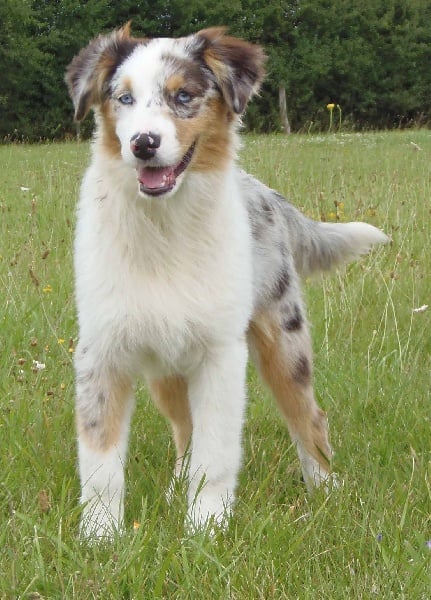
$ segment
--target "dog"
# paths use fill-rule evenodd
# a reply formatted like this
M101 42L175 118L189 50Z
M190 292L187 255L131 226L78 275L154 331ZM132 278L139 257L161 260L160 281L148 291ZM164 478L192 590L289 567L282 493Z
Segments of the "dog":
M124 526L124 469L136 378L144 376L156 405L171 423L177 454L174 476L186 471L188 490L188 521L192 527L223 526L231 513L241 461L241 439L246 400L246 368L249 352L261 375L275 397L297 450L306 488L329 484L331 455L326 416L314 400L310 338L299 278L350 261L387 239L379 229L364 223L321 223L308 219L277 193L236 166L239 125L248 101L258 90L264 76L265 53L261 47L227 35L225 28L209 28L184 38L134 38L127 26L96 38L73 59L65 76L79 122L93 108L96 122L91 163L82 181L74 249L76 298L79 324L79 340L74 359L76 375L76 414L82 510L80 533L87 538L111 537Z

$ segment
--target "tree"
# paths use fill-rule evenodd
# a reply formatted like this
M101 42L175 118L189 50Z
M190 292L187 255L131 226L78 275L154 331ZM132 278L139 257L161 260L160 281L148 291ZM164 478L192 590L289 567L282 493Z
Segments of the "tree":
M30 2L26 0L3 0L0 4L0 21L3 25L0 29L0 63L2 74L0 81L0 109L1 113L0 126L0 140L6 136L17 137L24 135L30 124L33 111L31 106L39 101L38 91L34 86L34 73L41 74L42 55L34 46L33 41L29 35L29 31L33 23L33 15Z
M74 132L72 107L63 80L65 68L75 53L98 33L107 32L132 20L132 30L139 36L182 36L212 25L228 25L231 33L263 45L268 55L267 76L260 95L249 107L244 119L247 127L259 131L282 130L279 103L287 106L287 118L293 130L320 130L328 127L327 103L341 104L344 122L355 127L390 127L427 122L431 108L431 5L429 0L267 0L220 0L216 4L203 0L125 0L118 2L103 0L0 0L0 65L2 72L0 83L0 139L32 139L60 137ZM84 133L91 131L90 122L84 124Z

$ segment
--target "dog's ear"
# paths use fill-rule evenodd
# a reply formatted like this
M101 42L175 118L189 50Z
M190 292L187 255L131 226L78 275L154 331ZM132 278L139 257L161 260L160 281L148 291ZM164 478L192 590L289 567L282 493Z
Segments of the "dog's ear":
M75 120L80 121L86 116L92 106L100 104L106 96L109 90L109 82L117 67L133 50L138 40L130 37L130 22L125 26L107 35L100 35L92 41L75 56L67 69L65 78L75 109Z
M251 96L257 92L264 77L264 66L266 58L264 51L260 46L246 42L237 38L225 35L225 28L217 27L199 31L196 35L204 61L213 74L226 102L233 112L240 114L244 111Z

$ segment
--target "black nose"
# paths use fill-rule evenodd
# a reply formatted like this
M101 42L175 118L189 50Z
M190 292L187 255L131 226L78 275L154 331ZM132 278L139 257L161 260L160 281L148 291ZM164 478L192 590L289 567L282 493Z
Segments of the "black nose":
M152 132L146 133L138 133L131 137L130 144L131 150L136 157L143 160L151 158L155 156L157 150L160 146L161 140L160 136Z

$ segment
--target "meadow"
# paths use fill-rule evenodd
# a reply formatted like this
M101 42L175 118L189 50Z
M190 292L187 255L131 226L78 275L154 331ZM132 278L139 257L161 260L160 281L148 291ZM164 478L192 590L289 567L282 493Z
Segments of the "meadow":
M79 182L90 152L87 143L0 146L2 181L0 192L0 599L218 599L303 599L390 598L425 599L431 596L431 473L430 332L431 298L430 259L431 237L431 131L416 131L310 136L244 136L241 164L314 218L339 221L364 220L384 229L392 242L343 270L304 283L315 353L315 385L320 404L329 414L335 469L342 484L326 497L321 493L306 495L296 454L270 396L250 366L248 415L244 435L244 458L235 513L226 531L192 535L184 529L185 499L181 489L170 505L164 498L175 459L168 425L153 407L144 386L139 387L127 469L126 534L105 545L91 546L77 540L79 514L73 406L73 354L77 339L72 272L72 239Z

